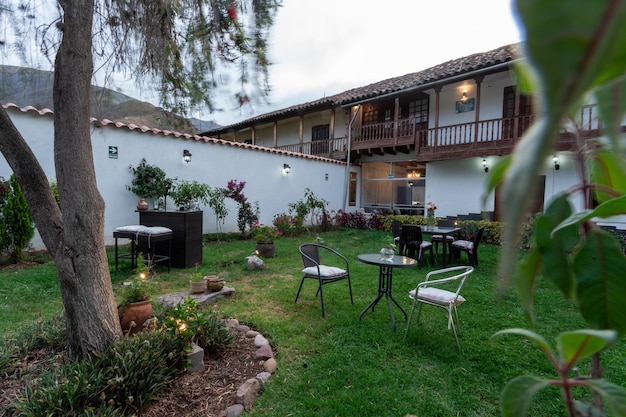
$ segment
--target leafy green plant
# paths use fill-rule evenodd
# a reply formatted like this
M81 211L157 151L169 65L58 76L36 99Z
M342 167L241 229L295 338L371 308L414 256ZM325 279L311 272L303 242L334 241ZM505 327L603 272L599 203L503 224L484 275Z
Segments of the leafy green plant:
M191 181L183 180L174 182L171 192L171 196L174 202L177 206L188 210L191 209L194 202L206 204L210 201L209 197L210 193L210 186L196 181Z
M12 250L13 262L18 263L22 261L22 252L23 248L27 247L34 235L34 226L26 200L20 185L17 180L14 174L10 179L10 191L2 208L2 218L5 229L5 235L9 242Z
M315 217L316 210L320 210L323 215L325 215L328 202L325 200L316 196L309 188L305 188L304 198L288 205L290 211L295 212L297 216L305 225L307 216L311 214L311 222L312 224Z
M252 238L258 243L273 243L275 239L276 239L283 235L281 231L272 226L266 225L261 224L257 222L252 226L251 231Z
M129 167L134 176L130 186L127 186L127 189L136 195L141 198L152 198L167 197L173 185L174 179L168 178L163 170L157 166L148 164L145 158L144 158L137 167Z
M591 330L565 332L557 337L559 358L552 353L543 339L531 332L512 330L531 338L548 356L558 373L568 416L604 416L604 405L616 415L626 415L626 390L602 378L600 353L626 332L623 309L626 304L626 283L623 273L626 268L626 258L616 239L598 227L594 220L626 214L626 159L623 135L619 128L626 109L624 78L626 71L626 3L622 1L577 2L575 7L565 7L562 1L517 0L516 7L527 34L527 40L524 45L527 65L519 65L518 77L525 92L534 93L543 106L540 118L526 133L511 157L504 158L490 172L488 192L507 176L503 188L505 224L505 246L499 269L503 287L510 282L506 277L514 276L516 288L528 318L534 323L535 294L539 279L544 278L560 291L563 297L573 304ZM579 184L553 199L544 213L536 218L530 252L517 269L516 246L528 204L527 196L544 160L554 153L563 122L574 127L578 139L577 148L569 154L580 172ZM504 416L525 416L529 401L542 388L553 383L534 377L519 377L509 383L501 395ZM595 98L604 137L595 139L583 139L576 117L584 101L591 96ZM578 360L592 355L590 374L577 378L568 378L566 374ZM587 403L574 399L571 386L585 386L593 391L594 401ZM570 201L581 193L586 207L577 211ZM590 195L599 203L594 208Z

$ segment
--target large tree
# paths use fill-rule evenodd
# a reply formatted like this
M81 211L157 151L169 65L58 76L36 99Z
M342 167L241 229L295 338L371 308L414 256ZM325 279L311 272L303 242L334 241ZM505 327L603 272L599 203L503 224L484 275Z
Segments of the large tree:
M156 78L164 107L179 110L202 104L212 108L211 94L218 85L214 74L230 64L240 72L239 89L235 96L240 105L250 101L246 86L257 86L261 96L268 92L267 79L266 38L280 0L58 0L58 6L49 12L50 1L17 2L0 0L0 12L7 22L29 26L36 34L37 47L48 57L54 57L54 158L61 210L56 202L43 169L4 109L0 105L0 149L21 184L42 240L55 261L65 312L69 354L75 358L103 351L118 339L121 334L105 249L104 228L104 202L97 187L90 137L90 88L95 64L110 71L123 71L136 77L139 81ZM17 45L20 52L27 48L28 33L23 26L5 39L0 39L0 46ZM52 15L45 25L37 20Z

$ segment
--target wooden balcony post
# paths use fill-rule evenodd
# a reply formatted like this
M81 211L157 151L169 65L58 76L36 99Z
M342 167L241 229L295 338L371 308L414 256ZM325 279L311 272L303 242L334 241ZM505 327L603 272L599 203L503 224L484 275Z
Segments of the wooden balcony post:
M436 95L435 106L435 129L433 141L434 141L433 146L435 149L438 145L439 139L439 127L440 105L440 93L442 89L442 85L438 85L434 87Z
M478 130L480 118L481 96L481 91L482 83L484 79L484 75L481 75L474 78L476 85L476 93L475 114L475 118L473 143L476 143L478 140Z
M252 145L256 145L256 141L255 126L252 126L251 129L251 133Z
M300 115L299 122L299 152L302 153L303 153L303 125L304 115Z
M277 140L277 121L274 121L273 126L273 141L275 149L278 145Z
M394 110L394 125L393 132L394 144L396 144L397 146L398 140L398 127L399 115L400 109L399 98L395 97Z

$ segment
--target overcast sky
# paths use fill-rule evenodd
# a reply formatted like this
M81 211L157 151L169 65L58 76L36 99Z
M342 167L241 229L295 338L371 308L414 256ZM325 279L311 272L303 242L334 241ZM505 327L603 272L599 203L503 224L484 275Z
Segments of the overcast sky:
M393 0L389 1L353 0L284 0L284 6L278 10L270 42L269 58L273 64L269 70L271 93L268 106L254 103L241 109L235 107L228 97L217 103L227 111L212 115L200 114L200 118L224 125L243 120L256 115L317 99L389 78L420 71L441 63L475 53L482 52L522 40L509 0Z

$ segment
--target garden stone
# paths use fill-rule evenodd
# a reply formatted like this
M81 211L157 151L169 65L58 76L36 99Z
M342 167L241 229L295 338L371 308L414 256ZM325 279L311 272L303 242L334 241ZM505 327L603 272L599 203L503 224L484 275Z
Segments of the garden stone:
M256 352L256 357L257 359L266 360L273 357L274 356L270 345L262 345Z
M272 374L276 371L277 367L277 361L272 357L265 361L264 365L263 365L265 372Z
M259 258L259 257L255 255L251 255L251 256L246 257L247 263L247 269L250 270L261 270L265 268L265 266L264 261Z
M191 372L203 372L205 368L204 363L204 351L201 347L194 343L191 343L192 352L187 353L187 358L190 360L191 366L189 370Z
M259 334L255 336L254 343L256 347L260 347L269 344L268 340L263 336L260 334Z
M224 417L238 417L242 415L243 415L244 411L245 411L243 405L239 404L234 404L236 405L229 406L225 411L223 414Z
M254 402L260 391L262 387L261 382L255 378L251 378L241 385L237 391L236 396L236 403L243 405L244 409L248 412L252 407Z
M246 332L245 336L249 338L253 338L260 334L258 331L252 330L250 330Z
M240 332L247 332L251 329L248 326L244 325L237 325L234 329Z
M271 373L269 372L260 372L256 377L256 379L260 381L262 385L266 385L264 384L270 379L271 375Z

